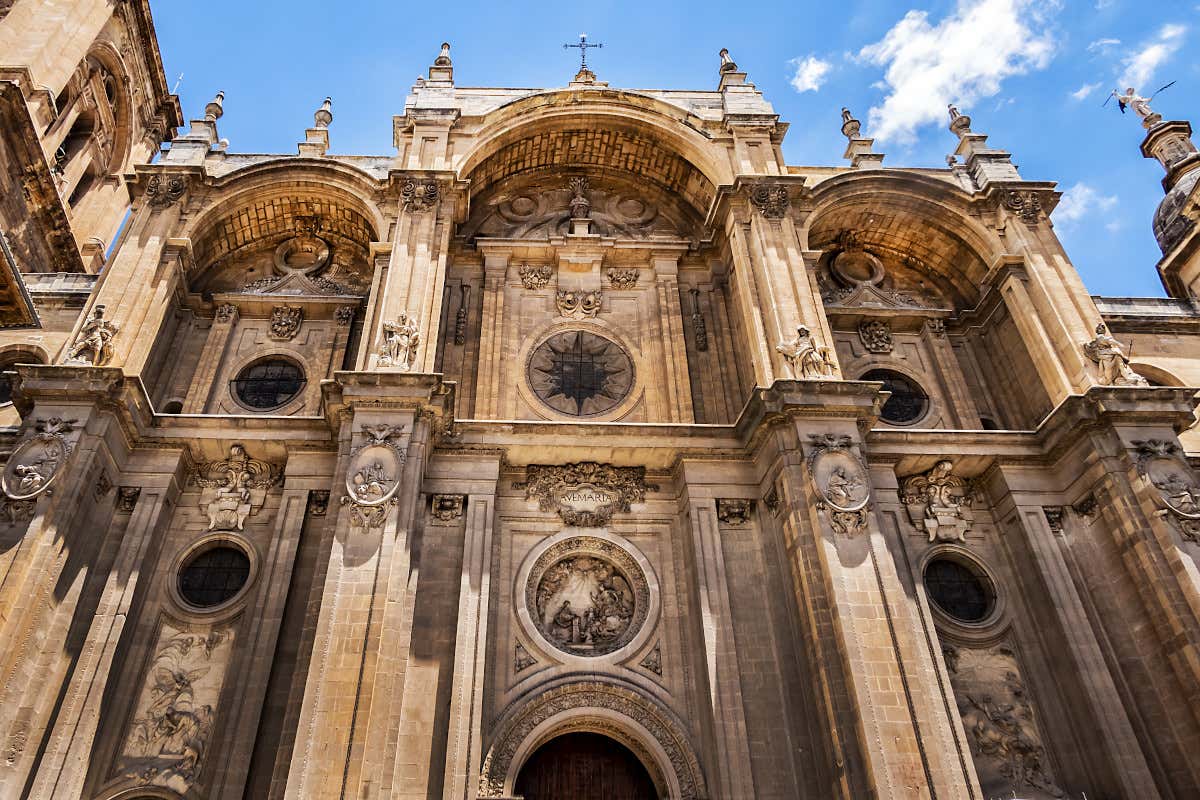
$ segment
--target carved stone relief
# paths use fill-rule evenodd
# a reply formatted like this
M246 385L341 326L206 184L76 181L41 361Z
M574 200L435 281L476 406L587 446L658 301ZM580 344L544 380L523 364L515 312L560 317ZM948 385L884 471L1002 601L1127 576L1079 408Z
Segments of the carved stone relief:
M610 269L607 274L611 286L615 289L630 289L637 285L640 272L635 269Z
M119 325L104 318L105 308L104 304L98 304L93 307L91 318L82 326L68 352L67 365L105 366L111 359L113 353L112 340L119 331Z
M716 500L716 511L719 522L729 526L742 526L748 522L753 506L753 500L734 498L728 499L724 498Z
M973 489L969 481L953 474L953 462L943 459L927 472L910 476L902 480L900 492L911 522L917 529L927 533L929 542L942 541L966 542L966 533L973 525Z
M1099 365L1101 384L1116 386L1148 386L1146 379L1132 370L1123 347L1119 341L1108 332L1106 325L1100 323L1096 328L1096 337L1083 345L1084 352L1092 361Z
M214 318L216 322L227 323L234 320L238 310L236 305L225 303L218 306L216 309Z
M944 644L943 651L959 711L983 792L986 797L1015 796L1037 800L1066 797L1050 775L1047 755L1015 654L1009 646L1003 643L987 649L976 649Z
M566 539L552 546L539 557L530 572L525 592L529 615L542 637L555 648L571 655L598 656L619 650L631 641L645 622L650 608L650 590L645 575L634 558L622 548L607 540L589 536L579 536Z
M790 195L787 186L764 183L759 183L752 188L750 195L751 204L767 219L781 219L786 215L790 205Z
M521 643L517 642L514 648L514 659L513 663L514 673L519 673L532 666L538 663L537 659L531 655Z
M395 503L395 495L399 487L401 473L407 457L406 451L400 448L395 440L403 433L404 427L378 424L361 426L362 440L351 452L346 475L347 495L342 497L342 503L351 505L351 520L354 527L377 528L382 526L387 508Z
M261 508L265 500L267 490L282 480L282 470L280 466L249 457L241 444L232 444L229 458L198 464L192 474L192 482L201 487L200 507L209 519L208 530L243 530L246 519Z
M353 306L342 306L337 308L335 315L336 324L340 327L347 327L352 323L355 316L356 310Z
M858 327L859 336L867 351L873 353L891 353L893 349L893 343L890 325L885 320L875 319L868 319L861 322Z
M435 521L443 523L452 523L463 516L466 500L465 494L434 494L431 499L431 516Z
M402 312L395 321L385 321L378 349L378 364L382 367L395 367L408 372L415 362L417 348L420 342L420 336L415 322L410 319L407 313Z
M605 527L616 512L629 513L632 503L644 502L646 491L658 488L645 483L645 469L641 467L620 467L592 462L580 462L558 466L528 465L525 482L514 483L514 488L525 490L527 500L538 499L540 511L555 511L566 525L580 527Z
M1185 538L1191 541L1200 541L1200 485L1194 472L1186 461L1180 448L1175 443L1160 440L1133 441L1137 449L1136 462L1138 471L1154 488L1163 514L1175 523Z
M515 196L506 195L492 202L476 221L468 223L464 235L470 239L478 236L520 239L546 238L566 235L570 231L572 219L588 219L591 233L609 237L632 239L644 239L659 236L679 237L686 236L687 225L677 214L666 211L635 192L618 188L585 185L581 194L572 187L530 187Z
M303 320L303 308L296 306L275 306L272 311L270 330L270 338L279 341L287 341L293 339L298 332Z
M6 496L0 495L0 514L10 525L15 526L21 523L30 521L33 517L36 509L36 502L32 500L19 501L10 499Z
M308 513L312 516L324 516L327 514L330 495L329 490L315 490L310 492L308 500Z
M118 492L116 508L117 513L132 513L135 508L140 495L141 487L133 487L123 486L118 488Z
M870 499L869 477L865 463L851 450L852 438L845 435L823 434L810 434L809 472L816 492L821 499L819 505L828 511L831 525L837 534L853 537L867 529L867 510Z
M51 485L62 472L64 465L72 450L72 443L66 438L73 430L74 420L64 420L59 417L36 421L34 435L21 444L12 454L0 474L0 489L9 501L19 502L32 500L42 493L50 491ZM10 517L13 509L10 505Z
M548 284L553 275L553 268L549 265L543 265L537 266L526 264L519 267L518 273L524 287L529 290L535 290L543 288Z
M465 283L460 285L460 295L459 306L456 313L454 331L454 344L460 346L465 345L469 310L469 302L471 286Z
M555 304L560 316L578 319L595 318L601 309L602 299L602 291L564 290L560 289L556 293Z
M701 352L707 351L708 347L708 338L706 322L701 310L699 299L700 289L693 288L688 291L692 298L693 306L693 312L691 316L694 332L694 337L696 349Z
M159 208L164 208L177 202L185 193L187 186L187 180L180 176L165 177L155 174L148 179L144 195L152 207Z
M163 786L183 795L193 786L202 767L206 749L212 736L220 693L233 641L233 631L213 630L207 633L194 633L179 629L168 623L163 626L154 660L148 670L117 765L118 773L143 785Z
M430 209L437 203L439 196L439 188L437 182L432 180L423 180L416 178L409 178L404 181L401 187L400 199L404 211L410 213L421 213Z
M1015 213L1028 225L1036 225L1041 217L1043 208L1039 193L1035 191L1005 190L1003 196L1004 207Z
M833 375L834 366L829 348L818 345L806 326L799 325L795 339L777 345L776 350L784 356L795 378L806 380L827 378Z
M657 675L661 676L663 672L660 646L656 644L651 650L639 663L639 665Z

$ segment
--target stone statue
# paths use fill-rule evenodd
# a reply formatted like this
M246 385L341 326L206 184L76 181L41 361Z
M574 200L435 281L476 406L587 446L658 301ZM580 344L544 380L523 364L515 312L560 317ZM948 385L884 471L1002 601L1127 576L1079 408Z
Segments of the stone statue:
M1132 370L1120 342L1109 333L1105 324L1101 323L1096 328L1096 337L1083 345L1085 353L1091 360L1099 365L1102 384L1114 386L1148 386L1146 379Z
M859 500L859 491L863 485L862 479L856 475L847 475L845 469L841 467L837 467L831 472L826 485L826 493L831 501L839 507L843 508L851 506Z
M379 365L397 367L407 371L412 369L420 339L417 327L407 314L402 312L396 322L383 322L384 335L379 347Z
M97 304L93 309L93 315L82 327L69 351L68 364L84 364L94 366L103 366L111 359L112 353L111 341L119 330L119 325L104 319L105 305Z
M799 325L795 339L779 344L776 349L784 356L796 377L804 380L825 378L833 376L833 362L828 348L818 345L805 325Z
M1133 87L1128 87L1123 94L1116 89L1112 90L1112 96L1116 98L1123 114L1127 107L1131 108L1142 121L1143 126L1148 129L1162 120L1161 115L1153 111L1150 106L1150 98L1139 95Z

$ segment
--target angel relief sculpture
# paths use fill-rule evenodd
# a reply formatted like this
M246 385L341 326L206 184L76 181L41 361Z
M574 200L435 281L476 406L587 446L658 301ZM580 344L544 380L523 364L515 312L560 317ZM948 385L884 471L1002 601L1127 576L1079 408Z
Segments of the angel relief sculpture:
M356 488L355 495L360 501L365 502L377 501L384 498L389 492L392 485L395 481L388 475L384 466L377 461L358 469L352 479Z

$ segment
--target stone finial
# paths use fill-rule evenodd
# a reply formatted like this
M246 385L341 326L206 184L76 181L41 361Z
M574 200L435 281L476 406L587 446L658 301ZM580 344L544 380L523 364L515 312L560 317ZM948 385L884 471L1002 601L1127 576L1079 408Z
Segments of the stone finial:
M322 104L314 114L314 126L317 128L327 128L332 121L333 117L331 110L331 97L327 96Z
M205 114L204 120L214 124L223 114L223 107L224 91L218 91L214 98L206 105L204 110Z
M435 58L434 63L435 66L444 67L449 67L453 65L450 56L450 44L444 41L441 45L441 49L439 55Z
M877 168L881 165L885 154L873 152L873 139L861 136L861 122L853 116L848 108L843 107L841 112L842 124L841 131L848 141L847 147L843 157L849 160L853 169Z
M449 42L442 42L439 54L434 60L428 71L428 81L436 85L449 86L453 84L453 68L450 56L450 46Z
M962 114L955 104L948 104L948 110L950 122L948 127L951 131L961 138L971 133L971 120L970 116Z
M861 129L861 123L852 114L848 108L842 107L841 112L843 123L841 129L842 133L849 141L859 136Z
M721 62L719 70L720 73L734 72L738 72L738 67L731 57L727 48L722 48L719 52Z

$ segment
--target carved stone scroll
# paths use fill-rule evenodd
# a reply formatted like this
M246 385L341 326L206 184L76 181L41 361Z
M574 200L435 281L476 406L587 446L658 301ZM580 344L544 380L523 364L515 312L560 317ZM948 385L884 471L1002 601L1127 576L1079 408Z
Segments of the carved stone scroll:
M750 195L750 199L755 208L767 219L781 219L786 215L790 205L790 194L786 186L763 183L753 186Z
M645 469L641 467L620 467L592 462L580 462L558 466L528 465L526 481L514 484L514 488L525 489L527 500L537 499L541 511L555 511L566 525L582 527L602 527L607 525L615 512L629 513L632 504L644 501L646 490L656 488L645 483Z
M558 312L561 316L579 319L595 318L600 311L602 302L602 291L562 290L557 290L555 301Z

